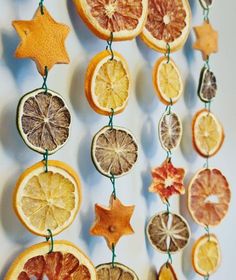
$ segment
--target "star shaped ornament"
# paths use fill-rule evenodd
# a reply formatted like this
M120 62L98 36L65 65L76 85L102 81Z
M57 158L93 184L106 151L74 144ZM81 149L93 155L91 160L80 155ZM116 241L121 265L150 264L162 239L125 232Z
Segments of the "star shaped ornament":
M45 66L49 71L55 64L64 63L69 63L69 57L66 51L65 44L65 40L70 30L68 26L64 24L58 23L53 19L44 6L43 12L45 13L41 14L41 10L39 6L36 12L33 19L29 21L24 20L14 21L12 22L13 26L16 30L21 40L21 41L16 50L15 54L17 58L30 58L35 61L38 70L41 75L45 75Z
M215 30L214 30L209 21L204 21L204 23L200 26L198 26L194 27L194 31L197 39L193 46L193 48L202 52L202 54L203 60L207 60L212 53L214 53L218 52L218 32Z
M120 200L111 196L109 208L96 204L95 207L96 219L89 232L93 235L102 236L106 239L108 247L112 250L112 247L116 245L120 238L124 235L134 234L134 231L131 226L130 221L135 206L126 206L121 203Z

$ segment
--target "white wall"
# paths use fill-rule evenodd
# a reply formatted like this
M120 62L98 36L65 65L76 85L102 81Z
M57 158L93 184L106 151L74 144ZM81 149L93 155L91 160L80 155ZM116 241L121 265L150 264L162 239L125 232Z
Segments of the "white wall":
M51 158L66 161L77 170L80 175L83 186L84 198L81 211L72 226L55 239L67 239L74 242L88 254L96 265L111 260L111 254L102 238L91 237L88 232L94 217L93 207L95 202L107 205L111 191L110 182L96 171L90 159L90 146L91 138L103 125L107 124L108 119L93 112L88 105L83 92L84 73L89 60L98 52L105 48L105 42L98 39L89 32L76 14L71 0L63 1L53 0L45 1L48 9L58 21L66 23L71 26L71 32L66 44L72 62L68 65L56 65L49 74L48 84L50 88L62 94L70 107L73 118L72 132L68 144ZM126 127L132 130L140 144L140 155L138 164L130 174L118 180L118 195L123 203L137 205L132 221L135 231L135 235L122 238L117 247L117 260L133 268L142 280L150 279L148 274L152 264L159 268L167 257L154 251L145 241L144 228L147 218L164 208L159 198L147 191L150 181L150 168L159 165L166 157L159 144L157 134L157 125L161 115L165 108L156 97L152 88L151 75L151 67L160 55L149 49L139 40L129 42L115 43L113 48L122 53L129 63L134 82L134 88L127 108L124 113L115 117L115 124ZM40 155L36 154L24 145L15 126L15 112L18 100L24 93L41 86L42 80L33 63L27 60L15 60L13 53L19 39L11 26L12 19L31 19L37 5L37 1L25 0L0 0L0 112L0 214L1 218L0 229L0 279L2 279L12 260L25 248L43 240L28 233L20 224L14 214L11 205L12 191L17 178L25 168L42 159ZM234 77L236 61L235 16L236 2L231 0L216 1L210 15L214 26L220 33L220 52L212 57L210 62L218 80L219 91L212 109L220 119L224 126L226 135L224 146L216 156L210 160L210 166L220 168L228 179L232 187L232 199L229 213L221 225L212 230L219 238L223 255L220 270L210 279L219 280L235 280L234 264L235 266L234 254L236 239L236 221L235 217L236 201L234 194L236 105L235 79ZM193 150L191 143L191 119L194 113L203 106L197 97L196 90L199 74L202 64L200 52L193 52L191 46L195 37L192 33L184 49L172 56L181 69L185 80L185 93L174 109L182 118L184 125L184 135L181 147L174 154L174 163L187 169L188 173L186 184L198 168L203 167L204 161ZM192 271L190 260L191 244L182 255L174 256L174 266L180 280L190 280L201 279ZM175 196L171 201L173 211L181 210L190 223L192 231L192 241L204 233L203 229L193 223L186 210L186 197L181 198L181 203ZM197 0L191 0L194 25L202 23L202 11Z

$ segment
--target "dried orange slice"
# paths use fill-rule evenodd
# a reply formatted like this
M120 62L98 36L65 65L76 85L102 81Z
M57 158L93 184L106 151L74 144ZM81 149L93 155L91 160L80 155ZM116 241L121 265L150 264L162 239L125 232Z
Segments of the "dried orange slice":
M105 126L93 138L91 151L92 155L92 159L96 168L97 168L99 172L106 176L110 177L112 176L119 177L128 173L132 168L136 162L138 157L138 146L135 139L132 135L127 129L116 127Z
M153 216L150 220L147 226L146 230L148 238L152 246L157 250L163 253L169 252L171 253L175 253L185 248L189 242L190 236L190 229L186 221L182 216L172 213L165 212L161 212Z
M17 123L20 134L27 146L40 153L45 153L46 148L49 154L53 154L65 144L69 136L69 132L71 121L71 115L62 97L58 94L50 90L45 93L45 89L37 89L23 96L18 104L17 117Z
M113 279L118 280L138 280L138 277L135 272L126 266L122 264L118 263L114 263L114 268L112 264L113 263L105 263L107 264L102 264L96 267L97 275L97 279L100 280L109 280Z
M202 110L196 113L195 117L193 119L192 129L193 133L193 144L196 150L201 156L206 157L210 157L214 155L218 152L222 145L224 140L224 131L222 126L215 116L212 113L205 109Z
M215 169L202 169L194 176L190 183L188 190L188 207L193 219L199 224L204 226L206 225L211 226L215 226L219 224L226 215L228 210L231 197L231 193L228 182L223 174L219 170Z
M45 167L43 162L38 163L25 170L19 178L16 184L13 200L13 204L15 211L21 222L25 225L28 230L37 235L46 236L48 235L48 229L51 229L53 235L60 233L72 223L80 207L81 199L80 182L78 176L72 168L63 162L51 160L53 161L48 161L48 172L45 172Z
M108 51L103 51L98 54L91 60L87 69L85 81L85 91L87 99L90 105L96 112L100 114L107 115L111 114L111 110L112 108L115 114L122 112L126 106L130 94L131 86L131 79L127 64L124 58L118 53L114 51L114 56L112 60L110 58L112 57Z
M182 127L182 123L180 119L176 113L169 112L171 113L164 113L162 117L159 122L159 136L162 147L167 151L170 151L178 147L180 143L182 136L183 131Z
M210 102L216 95L217 87L216 78L213 72L208 69L209 68L203 67L202 71L201 71L199 84L198 89L198 94L200 98L203 102Z
M144 25L147 16L147 12L148 0L125 1L121 0L110 0L106 1L92 0L74 0L74 3L80 16L85 23L95 35L105 40L109 39L112 31L113 37L115 41L132 39L135 37L141 32Z
M221 255L219 243L215 235L212 234L208 235L206 234L197 240L193 247L192 252L192 263L195 271L199 274L203 276L209 276L215 272L218 268L220 264L221 259Z
M169 44L171 53L178 50L185 44L190 31L191 11L188 0L148 0L148 15L146 24L141 34L141 38L147 45L155 50L165 53L167 48L167 43Z
M153 71L153 81L154 87L158 96L163 103L167 105L171 103L173 103L173 104L177 102L181 96L183 92L183 83L182 78L180 72L178 68L172 59L171 58L167 64L167 58L165 57L160 57L162 58L158 59L154 66Z
M20 254L12 264L4 279L7 280L18 280L41 279L56 280L54 279L62 280L66 279L77 280L97 280L95 268L92 263L86 255L78 248L73 244L67 241L62 240L60 241L54 241L53 252L48 254L51 245L47 242L40 243L30 247Z
M165 263L160 269L158 277L158 280L178 280L175 272L171 264L169 263Z

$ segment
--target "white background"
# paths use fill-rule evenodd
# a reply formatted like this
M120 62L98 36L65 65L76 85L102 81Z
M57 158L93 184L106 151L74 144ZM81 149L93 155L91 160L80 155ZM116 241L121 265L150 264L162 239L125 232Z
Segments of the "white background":
M111 260L111 254L103 238L90 236L88 232L94 217L93 207L95 202L107 205L111 191L111 185L108 179L101 176L95 169L90 158L90 144L92 137L102 126L107 124L108 119L93 112L85 100L83 87L85 70L89 60L98 52L105 48L105 42L100 40L90 33L76 13L71 0L65 1L52 0L44 2L57 21L66 23L72 28L66 44L71 61L70 65L56 65L49 74L48 83L49 88L62 94L67 101L73 117L73 123L71 136L66 146L51 157L68 163L76 169L81 179L84 197L81 210L72 226L55 239L68 239L75 243L90 256L95 265ZM137 138L140 148L139 162L131 173L117 181L118 196L124 204L136 204L135 213L131 221L136 234L121 239L117 247L117 260L133 268L142 280L151 280L150 271L153 264L158 269L166 260L166 256L154 251L148 244L145 238L144 229L149 217L164 208L158 197L147 192L150 181L150 168L161 164L166 155L161 148L157 136L157 124L165 108L158 100L152 88L151 75L151 68L160 54L149 49L138 39L129 42L115 43L113 47L124 55L129 64L132 75L134 87L127 109L121 114L115 117L115 124L129 128ZM11 204L12 191L17 178L25 168L42 159L40 155L27 148L18 134L15 124L15 113L18 100L25 93L41 86L43 80L36 70L34 63L29 60L17 60L12 56L19 40L11 25L12 19L31 19L37 7L37 1L27 0L0 0L0 149L0 245L0 279L2 279L12 261L24 248L43 240L30 234L19 222L13 212ZM220 38L218 55L212 55L210 63L218 80L218 94L211 108L224 124L226 138L222 149L210 162L210 166L219 168L229 180L232 188L232 199L229 213L219 227L210 230L218 236L222 250L222 262L218 272L210 278L217 280L235 280L235 265L236 221L235 217L236 203L234 192L236 127L235 56L236 43L234 30L236 5L235 0L216 1L210 15L213 25L219 32ZM184 126L184 134L181 146L174 154L173 161L175 165L187 169L186 187L193 173L204 165L204 160L193 151L191 140L191 120L194 113L203 106L196 94L199 73L203 63L199 52L193 51L191 47L194 39L194 35L192 31L189 39L183 50L172 56L181 69L185 82L185 93L174 109L181 116ZM173 264L180 280L202 279L191 270L191 248L193 241L204 233L203 229L193 223L186 210L186 195L179 202L178 197L171 198L172 210L181 211L188 220L192 230L192 241L183 254L179 254L174 257ZM197 0L192 0L193 25L201 24L202 20L202 11Z

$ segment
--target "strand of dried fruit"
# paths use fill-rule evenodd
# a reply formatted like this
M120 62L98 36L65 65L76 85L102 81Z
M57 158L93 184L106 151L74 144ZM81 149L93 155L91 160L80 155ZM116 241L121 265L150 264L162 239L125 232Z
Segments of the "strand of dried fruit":
M220 264L221 255L219 243L215 235L210 234L209 226L217 226L223 219L227 213L231 197L229 185L225 177L219 169L209 169L209 157L213 156L218 152L222 145L224 140L224 131L222 126L210 109L212 100L215 98L217 90L216 78L210 67L209 61L211 53L216 53L218 49L218 32L213 29L209 19L209 14L213 1L211 0L199 0L203 9L204 21L201 26L194 27L195 34L197 39L193 46L194 49L201 51L202 57L205 62L200 74L198 90L198 95L201 101L205 104L205 108L195 114L192 125L193 141L193 145L195 149L201 156L206 158L206 163L202 169L198 171L191 181L188 190L188 207L194 221L204 227L206 234L198 239L195 243L192 250L192 264L195 271L205 279L209 279L212 274L217 270Z

